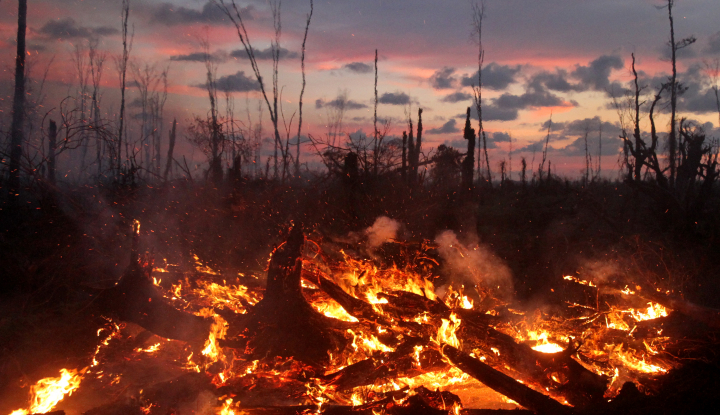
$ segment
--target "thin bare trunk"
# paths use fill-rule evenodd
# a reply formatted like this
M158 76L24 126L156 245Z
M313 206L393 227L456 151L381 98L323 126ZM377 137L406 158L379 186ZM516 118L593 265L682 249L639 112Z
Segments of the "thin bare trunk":
M126 79L128 61L130 52L132 48L132 34L129 41L128 40L129 0L123 0L121 16L121 25L123 49L122 55L117 61L118 70L120 73L121 87L120 85L121 98L119 120L117 152L117 168L119 173L123 165L122 152L124 127L124 123ZM126 157L129 158L129 155L126 147Z
M13 103L13 115L11 129L10 173L8 185L9 189L10 206L15 207L19 206L20 171L20 162L22 155L22 149L24 138L23 127L25 114L24 110L25 106L25 47L27 8L27 0L19 0L18 5L18 20L17 43L17 50L15 62L15 81Z
M177 122L174 118L172 128L169 133L169 143L168 152L165 171L163 177L164 180L167 181L170 169L172 164L173 158L173 153L175 144L176 136L176 126Z
M299 107L298 130L296 147L295 168L295 174L299 179L300 173L300 145L301 137L302 119L303 97L306 85L305 68L305 60L306 42L313 11L313 0L310 0L310 12L307 17L306 25L304 35L302 46L301 59L302 83L302 87L299 100Z
M49 125L49 137L48 173L48 182L54 186L56 182L56 166L57 144L57 126L56 121L50 120Z
M668 14L670 25L670 33L671 55L672 66L671 89L671 110L670 133L668 138L669 154L670 175L669 179L671 188L674 185L676 173L676 157L677 145L675 120L676 116L677 85L676 56L676 46L674 34L674 27L672 11L674 0L668 0Z
M378 49L375 50L374 69L374 114L373 118L374 128L374 142L373 171L374 175L377 175L378 161L377 159L379 150L378 139L377 118L378 96L378 91L377 87L378 79ZM411 128L410 138L412 141L412 126Z

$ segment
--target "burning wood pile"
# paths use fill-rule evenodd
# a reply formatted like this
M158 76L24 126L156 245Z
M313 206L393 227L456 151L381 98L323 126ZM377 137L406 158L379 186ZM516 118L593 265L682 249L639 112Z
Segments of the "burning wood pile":
M717 313L674 298L671 293L615 280L591 281L582 275L559 277L553 292L564 300L541 310L521 308L504 299L497 284L464 285L438 276L442 269L431 244L396 244L403 261L372 259L304 235L301 225L293 228L270 256L266 282L255 277L217 272L196 258L196 270L186 273L169 266L155 267L133 251L134 262L117 285L97 295L108 324L98 331L99 343L86 368L64 369L58 378L41 379L31 390L31 405L11 415L58 412L94 414L294 414L298 413L359 414L472 414L527 411L539 414L628 413L630 407L658 405L653 396L673 386L663 380L690 361L702 360L719 321ZM460 257L471 255L472 246L448 246Z

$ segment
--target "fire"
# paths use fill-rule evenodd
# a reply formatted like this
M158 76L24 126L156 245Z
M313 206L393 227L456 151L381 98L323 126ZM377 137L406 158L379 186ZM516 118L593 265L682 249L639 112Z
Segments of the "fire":
M195 268L197 272L205 274L215 275L219 275L219 273L203 263L196 254L192 254L195 261Z
M315 301L310 304L317 310L317 311L325 315L325 316L348 322L358 322L359 320L347 313L345 309L337 303L333 301Z
M557 353L562 351L565 349L559 345L548 340L548 332L544 331L528 331L528 339L533 340L537 342L535 346L532 346L532 349L544 353Z
M234 285L227 285L226 281L223 281L223 285L213 282L201 281L198 281L198 288L194 289L194 293L200 300L204 304L222 309L228 308L237 313L243 314L246 313L246 308L243 304L243 300L250 305L256 304L259 300L258 296L253 293L249 292L248 288L240 284ZM177 296L179 298L179 289Z
M205 342L205 346L201 353L205 356L209 358L212 362L216 362L224 357L221 349L217 343L217 339L223 339L227 331L228 326L226 321L221 317L216 314L210 309L201 309L200 315L207 317L213 317L214 321L212 325L208 340Z
M242 411L238 412L237 413L235 409L233 409L233 405L234 406L239 406L239 402L238 402L234 405L233 404L233 399L231 398L227 398L223 403L223 405L218 413L218 415L239 415L243 413Z
M160 346L160 343L155 343L157 344L152 345L145 349L141 348L139 348L135 349L136 352L153 353L159 350Z
M644 310L638 310L630 309L630 314L631 312L633 318L637 321L652 320L661 317L667 317L668 315L667 309L663 306L656 303L648 302L648 308Z
M64 368L60 370L60 377L50 377L39 380L36 384L31 387L31 395L30 406L28 410L20 409L13 411L11 415L23 415L37 413L44 413L52 411L59 402L67 395L71 395L80 385L84 373L87 368L80 371L73 369L69 370Z
M582 280L576 277L567 275L569 276L564 276L563 279L575 282L582 285L586 285L591 287L595 287L596 286L592 281Z
M460 325L461 321L455 313L451 313L449 319L450 320L442 319L441 327L438 330L436 338L434 339L437 344L441 345L444 343L448 344L456 348L460 348L460 342L456 336L456 332Z

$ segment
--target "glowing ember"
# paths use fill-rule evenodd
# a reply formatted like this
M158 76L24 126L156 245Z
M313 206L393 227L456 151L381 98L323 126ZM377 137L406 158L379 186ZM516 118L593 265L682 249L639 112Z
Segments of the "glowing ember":
M592 281L582 280L576 277L567 275L569 276L564 276L563 279L576 282L577 283L582 285L586 285L591 287L595 287L596 286Z

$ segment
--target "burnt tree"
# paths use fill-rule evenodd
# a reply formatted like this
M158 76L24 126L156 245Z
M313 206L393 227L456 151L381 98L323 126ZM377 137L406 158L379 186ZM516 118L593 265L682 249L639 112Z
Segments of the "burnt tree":
M471 108L467 107L467 112L463 138L468 141L467 153L462 165L462 186L463 190L472 190L473 184L473 177L475 158L474 160L475 144L475 130L470 127L470 118Z
M17 207L19 202L20 174L20 160L22 156L24 112L25 102L25 47L27 8L27 0L19 0L18 9L17 50L15 61L15 81L13 103L13 111L11 129L11 145L9 171L10 173L8 185L9 189L9 199L12 207Z

